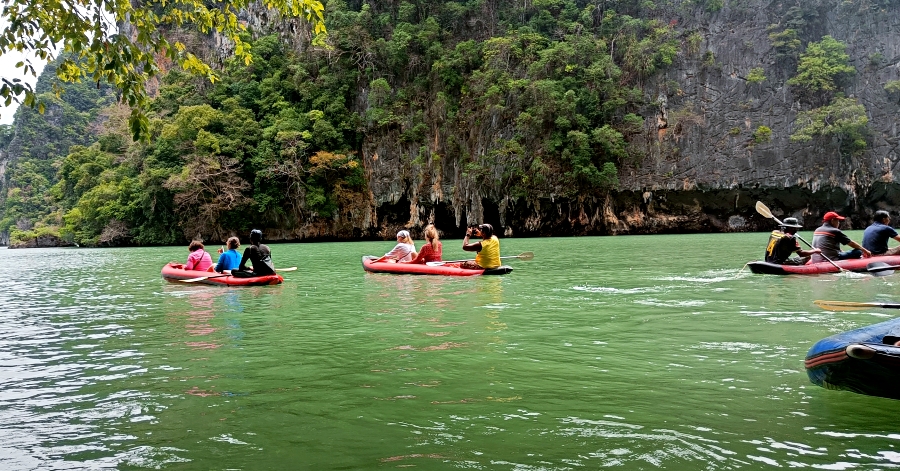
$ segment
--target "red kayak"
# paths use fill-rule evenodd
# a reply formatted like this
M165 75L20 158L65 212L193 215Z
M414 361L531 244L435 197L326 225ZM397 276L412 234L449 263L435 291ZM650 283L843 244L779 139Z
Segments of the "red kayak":
M835 273L841 271L829 262L808 263L804 265L782 265L761 261L747 263L752 273L763 274L789 275L792 274L812 274ZM893 266L900 265L900 256L875 256L867 258L840 260L833 260L836 265L847 271L862 272L868 272L867 265L878 262L883 264Z
M362 263L363 267L367 272L376 273L407 274L424 275L463 276L496 275L503 275L511 272L512 268L508 266L503 266L493 269L484 269L476 270L460 268L459 263L449 263L438 266L432 266L424 264L413 264L384 262L372 263L373 259L377 261L378 257L370 256L362 256Z
M183 264L173 263L169 263L162 268L161 272L162 278L169 282L183 284L187 285L191 283L186 283L180 280L191 280L203 277L206 278L195 282L212 285L229 286L250 286L273 285L281 284L284 281L282 276L277 274L248 278L240 278L209 271L185 270Z

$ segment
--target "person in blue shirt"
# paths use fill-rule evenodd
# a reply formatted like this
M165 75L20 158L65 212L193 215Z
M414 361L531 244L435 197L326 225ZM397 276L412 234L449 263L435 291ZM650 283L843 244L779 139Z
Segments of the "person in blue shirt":
M220 254L218 261L215 267L215 272L230 274L231 270L238 269L241 261L241 255L237 250L240 245L238 237L230 237L227 241L228 250Z
M900 246L889 249L888 244L889 239L900 241L900 236L895 229L890 226L890 217L888 212L884 210L877 210L874 215L874 222L866 228L864 232L862 245L874 255L895 255L900 254Z

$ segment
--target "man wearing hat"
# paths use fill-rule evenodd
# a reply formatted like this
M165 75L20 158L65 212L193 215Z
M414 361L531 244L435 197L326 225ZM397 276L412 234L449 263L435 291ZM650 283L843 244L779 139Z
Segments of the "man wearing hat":
M871 252L859 244L852 240L839 229L841 221L846 219L833 211L829 211L823 217L823 225L815 230L812 247L821 249L821 253L812 255L812 262L815 263L828 261L822 256L832 260L839 259L851 259L863 257L871 257ZM851 246L853 250L841 252L840 248L841 244Z
M802 265L808 262L812 254L821 253L820 249L814 248L810 250L802 250L795 236L796 233L801 226L796 218L790 217L782 220L781 230L772 230L766 250L765 262L786 265ZM797 253L801 258L789 258L793 253Z
M862 245L874 255L897 255L900 251L900 246L889 249L888 242L890 238L900 241L900 236L895 229L890 226L890 216L888 212L884 210L877 210L874 215L874 220L872 224L866 228L864 232Z

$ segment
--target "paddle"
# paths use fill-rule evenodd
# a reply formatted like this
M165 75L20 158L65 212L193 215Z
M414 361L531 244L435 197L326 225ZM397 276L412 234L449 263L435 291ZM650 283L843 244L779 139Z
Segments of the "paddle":
M206 280L206 279L223 277L232 276L229 274L225 274L221 275L209 276L199 277L190 279L186 279L178 280L182 282L191 283Z
M178 280L182 282L191 283L201 281L209 279L222 277L231 276L230 274L224 274L220 275L208 276L194 278L190 279ZM288 268L280 268L282 269L275 268L276 272L281 272L294 271L298 269L298 267L290 267Z
M759 214L767 218L772 219L780 225L784 225L781 221L774 216L766 205L760 201L757 201L756 205L756 209ZM840 271L838 272L844 272L845 270L839 266L833 261L822 253L819 253L820 256L830 263ZM812 248L812 245L797 234L794 234L797 238L811 248Z
M894 270L900 269L900 266L894 265L890 265L884 262L874 262L867 265L867 270L875 276L884 276L892 274Z
M527 261L528 260L533 260L534 256L533 252L525 252L515 256L502 256L498 258L503 259L518 259ZM440 266L444 264L451 263L462 263L464 262L475 261L472 259L468 260L463 260L443 261L427 262L426 265L431 266Z
M823 300L815 300L814 304L824 309L834 311L849 311L869 309L873 308L894 309L900 309L900 303L886 303L864 302L827 301Z

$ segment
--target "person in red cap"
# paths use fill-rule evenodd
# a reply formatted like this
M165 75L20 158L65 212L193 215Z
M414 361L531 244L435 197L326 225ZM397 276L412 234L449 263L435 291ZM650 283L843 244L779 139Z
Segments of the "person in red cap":
M812 245L815 248L821 249L821 253L812 255L811 263L826 262L825 257L832 260L851 259L863 257L871 257L871 252L856 242L852 240L840 230L840 224L845 218L833 211L829 211L823 217L823 225L815 230ZM844 251L840 251L841 244L850 246L854 250Z

